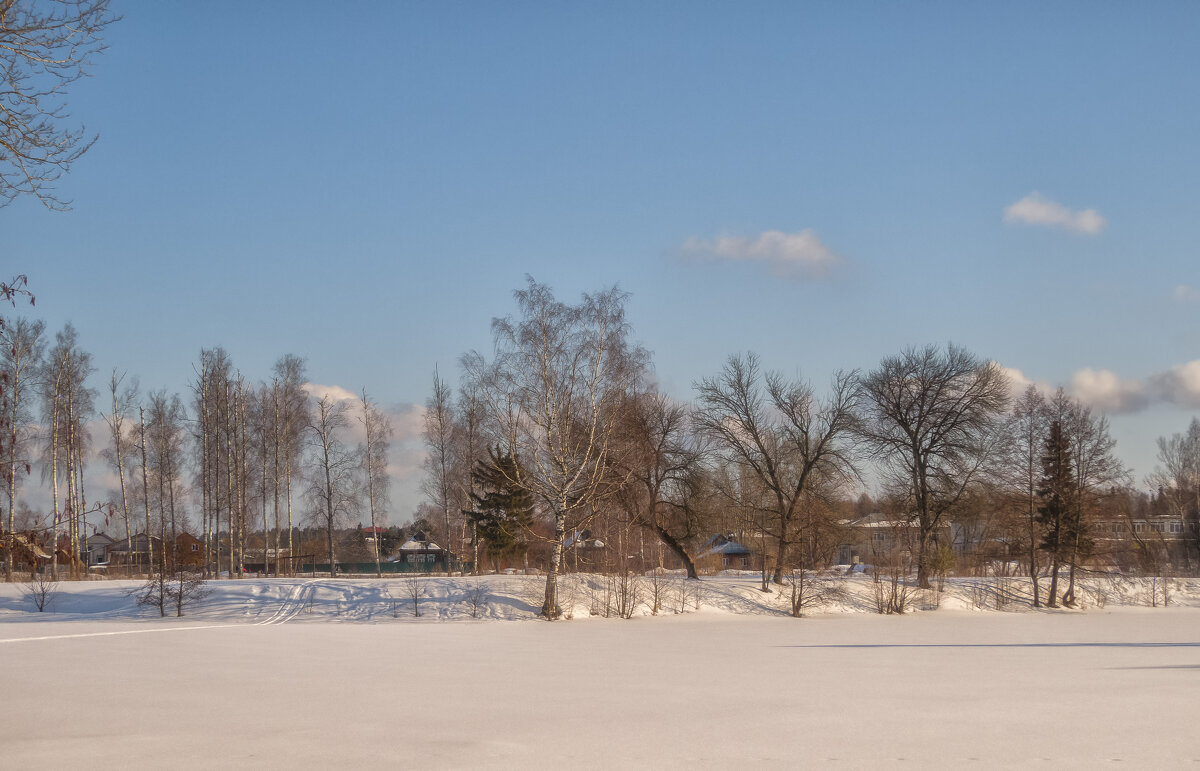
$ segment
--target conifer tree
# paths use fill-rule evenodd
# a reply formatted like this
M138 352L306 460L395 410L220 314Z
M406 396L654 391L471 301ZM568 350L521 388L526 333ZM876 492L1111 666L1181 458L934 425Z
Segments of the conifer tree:
M479 538L486 542L488 555L498 570L500 559L522 555L528 544L522 534L533 523L533 502L531 494L513 481L521 477L518 459L510 452L501 453L500 447L488 448L488 459L478 461L472 473L476 491L469 493L472 509L464 512Z
M1044 445L1044 452L1041 459L1042 474L1037 493L1040 502L1038 508L1038 521L1042 525L1044 535L1041 548L1049 553L1051 561L1051 582L1047 606L1057 607L1057 586L1059 570L1065 553L1074 540L1072 529L1076 490L1070 443L1060 422L1056 420L1051 423Z

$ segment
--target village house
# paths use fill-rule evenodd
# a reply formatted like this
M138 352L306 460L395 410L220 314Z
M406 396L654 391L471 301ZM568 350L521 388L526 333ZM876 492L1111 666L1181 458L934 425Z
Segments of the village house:
M447 572L448 563L453 561L452 555L434 542L427 540L424 533L417 532L398 548L397 553L388 558L386 562L403 564L406 571L419 572Z
M87 563L89 566L96 565L103 565L108 563L108 550L116 541L103 532L90 535L86 540Z
M701 547L695 563L698 570L705 573L713 573L725 570L761 570L763 564L762 555L741 543L733 533L719 534L712 535Z

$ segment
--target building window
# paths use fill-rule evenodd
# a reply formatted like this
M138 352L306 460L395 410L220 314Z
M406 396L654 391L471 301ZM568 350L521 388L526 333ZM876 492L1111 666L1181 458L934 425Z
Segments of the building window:
M199 549L198 544L191 544L191 551L196 553Z
M1183 526L1181 522L1174 521L1170 523L1170 532L1174 534L1181 534L1183 531Z

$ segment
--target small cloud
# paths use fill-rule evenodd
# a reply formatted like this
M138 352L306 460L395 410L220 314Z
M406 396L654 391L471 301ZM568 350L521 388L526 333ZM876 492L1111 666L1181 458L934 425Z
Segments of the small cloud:
M1010 386L1010 395L1014 401L1022 396L1029 386L1034 386L1044 394L1051 394L1054 389L1047 383L1033 380L1024 374L1021 370L1000 365L1000 369L1007 378Z
M1200 360L1193 361L1178 365L1165 372L1152 376L1151 381L1156 396L1163 401L1186 407L1200 407Z
M1005 208L1004 222L1060 227L1075 232L1094 235L1100 232L1106 224L1105 220L1093 209L1074 211L1058 203L1044 198L1036 191Z
M1145 408L1149 403L1146 386L1136 380L1123 379L1111 371L1086 368L1076 372L1071 378L1069 390L1072 396L1089 405L1106 412L1132 412Z
M795 233L787 233L775 230L766 231L753 238L724 235L710 241L694 237L687 239L682 248L686 255L710 260L747 261L765 262L773 275L784 277L821 277L844 259L823 244L813 229L805 229Z
M300 387L313 398L318 399L325 397L329 397L333 402L354 401L360 399L359 395L340 386L334 385L324 385L312 383L304 383Z
M1186 303L1200 302L1200 289L1186 285L1180 284L1175 287L1172 291L1171 296L1175 302Z

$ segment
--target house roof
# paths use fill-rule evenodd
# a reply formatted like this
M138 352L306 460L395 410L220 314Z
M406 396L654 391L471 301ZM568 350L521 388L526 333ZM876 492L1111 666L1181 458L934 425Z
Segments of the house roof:
M411 538L399 547L402 550L433 550L440 551L442 548L432 541L421 541Z
M738 556L750 555L752 551L735 540L732 535L717 534L708 539L702 548L703 552L697 556L702 557L713 555Z

